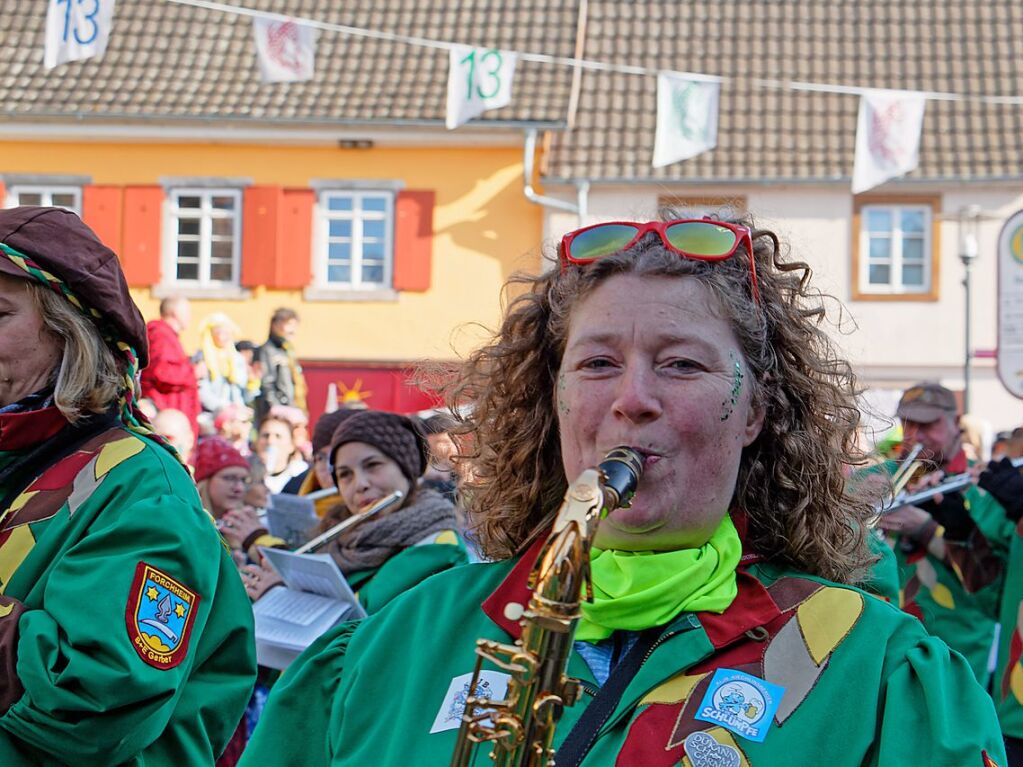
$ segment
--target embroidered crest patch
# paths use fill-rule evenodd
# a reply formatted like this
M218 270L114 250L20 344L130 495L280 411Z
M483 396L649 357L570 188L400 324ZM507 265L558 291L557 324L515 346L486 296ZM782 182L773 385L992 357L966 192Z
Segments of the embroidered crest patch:
M186 657L189 639L199 601L198 594L156 568L143 562L138 562L126 609L126 623L128 634L134 648L144 662L158 669L169 669L178 665Z
M756 742L763 742L783 696L784 688L744 672L728 669L718 669L713 677L695 718L699 720L717 724L743 737Z

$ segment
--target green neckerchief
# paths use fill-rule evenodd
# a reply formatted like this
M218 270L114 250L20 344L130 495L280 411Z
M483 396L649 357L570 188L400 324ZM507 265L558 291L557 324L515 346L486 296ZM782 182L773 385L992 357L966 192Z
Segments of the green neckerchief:
M598 641L609 637L615 629L638 631L667 623L681 613L703 611L721 613L731 604L737 593L735 570L740 560L742 547L741 540L730 518L727 514L710 539L699 548L673 551L626 551L593 549L591 557L594 602L581 602L581 616L575 639L586 641Z

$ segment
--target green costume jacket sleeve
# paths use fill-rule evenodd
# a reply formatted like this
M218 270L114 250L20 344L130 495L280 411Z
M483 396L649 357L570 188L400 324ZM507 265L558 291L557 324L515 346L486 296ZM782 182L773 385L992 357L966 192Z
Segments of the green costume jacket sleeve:
M274 687L260 720L237 767L266 767L270 765L301 765L305 767L329 767L331 758L328 752L327 734L331 731L332 702L341 678L348 644L358 624L351 622L338 626L321 636L294 661Z
M126 461L117 477L113 471L72 516L65 507L49 524L58 526L40 536L33 554L47 563L45 571L28 584L12 580L8 593L22 591L25 609L17 624L15 666L23 694L0 717L0 763L8 767L21 763L16 752L32 764L116 765L144 755L144 764L211 764L239 722L255 676L251 610L240 581L210 520L191 502L194 490L178 467L179 478L144 460L146 450L135 460ZM156 578L173 579L186 599L167 602L184 616L177 643L164 663L156 662L139 637L141 607L155 588L147 589L146 573ZM76 515L90 520L86 530L76 525Z
M1003 747L997 732L992 732L993 702L976 683L974 674L965 659L936 637L926 636L909 648L887 678L882 693L882 713L876 745L869 765L880 767L917 764L938 767L983 766L981 751L1001 765L1005 764Z
M368 614L374 614L393 599L417 585L431 575L468 562L467 554L463 545L457 540L452 543L428 543L407 548L389 559L362 585L357 585L358 599Z

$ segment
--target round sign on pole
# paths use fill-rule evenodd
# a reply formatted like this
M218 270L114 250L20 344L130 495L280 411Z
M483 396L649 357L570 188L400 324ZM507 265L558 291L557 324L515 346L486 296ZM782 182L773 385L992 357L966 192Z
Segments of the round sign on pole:
M998 376L1007 390L1016 397L1023 399L1023 211L1019 211L1009 218L1000 233L998 243L998 310L997 365Z

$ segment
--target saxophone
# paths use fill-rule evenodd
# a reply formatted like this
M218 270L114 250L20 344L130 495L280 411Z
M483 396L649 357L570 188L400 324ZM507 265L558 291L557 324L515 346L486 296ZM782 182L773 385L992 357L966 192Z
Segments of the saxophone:
M452 760L451 767L469 767L480 743L493 743L490 759L499 767L554 767L553 736L564 707L575 705L582 690L577 680L565 676L582 596L592 600L590 551L599 521L617 507L627 507L636 489L643 470L643 457L629 447L617 447L608 453L598 467L587 469L569 486L549 536L530 576L531 598L521 620L522 637L513 645L483 639L477 640L477 659ZM507 691L502 701L475 696L484 660L510 674Z

